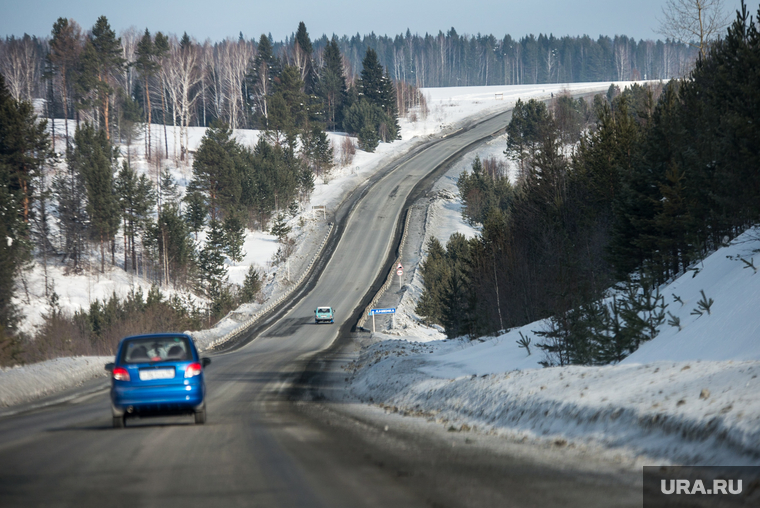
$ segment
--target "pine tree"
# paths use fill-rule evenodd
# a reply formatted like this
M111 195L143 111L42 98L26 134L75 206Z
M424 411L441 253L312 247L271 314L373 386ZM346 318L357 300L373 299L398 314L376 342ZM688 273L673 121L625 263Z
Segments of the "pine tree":
M246 78L249 84L255 109L257 110L259 115L263 116L262 124L265 129L269 129L268 120L269 113L268 102L269 98L274 91L274 77L280 73L279 62L274 55L271 40L264 34L262 34L257 45L257 54L253 62L252 68Z
M63 262L72 261L72 271L79 273L82 269L81 265L82 257L85 251L85 245L89 222L86 206L87 201L84 180L82 173L76 169L74 162L70 160L68 164L68 171L60 174L53 180L53 193L57 203L56 211L60 229L64 237L63 253Z
M188 227L180 212L177 202L168 202L161 209L156 221L148 232L150 237L149 241L161 264L164 275L164 284L175 283L186 280L188 270L193 259L193 244Z
M316 125L312 127L311 132L302 135L302 151L310 168L317 176L321 176L322 172L328 173L333 166L334 154L332 146L325 132L320 127Z
M224 231L225 253L233 262L241 262L245 254L243 247L245 240L245 229L240 212L236 212L227 214L224 220L223 227Z
M292 229L287 223L287 219L283 213L279 213L269 233L277 237L279 242L283 242Z
M373 153L379 144L380 139L376 130L370 124L366 124L359 132L358 135L358 147L366 152Z
M385 77L383 68L378 59L377 53L371 48L367 48L366 54L362 62L363 69L358 84L360 98L366 99L370 104L374 104L382 108L385 106L386 97L385 94Z
M200 286L206 296L213 301L218 299L223 296L223 290L227 280L227 267L224 261L224 231L222 225L219 221L212 219L209 224L209 229L205 244L198 254L198 265L200 273Z
M78 128L75 134L75 149L72 156L72 162L75 171L81 173L87 196L87 214L91 224L93 235L100 242L101 260L101 272L105 272L105 245L110 243L119 227L119 205L115 190L113 164L115 160L117 149L112 148L107 138L105 131L96 131L92 125L85 123L82 128Z
M118 120L120 140L127 145L127 159L131 162L131 150L132 140L139 135L144 124L143 119L143 112L138 103L130 97L119 87L117 94L119 106L118 111Z
M116 37L115 33L111 28L105 16L100 16L93 27L82 57L82 68L83 74L79 84L85 92L94 91L93 105L97 105L102 121L102 127L106 134L106 139L110 141L110 103L113 92L112 81L124 68L125 62L122 56L121 39Z
M313 94L316 83L316 76L314 70L314 66L312 58L313 47L304 23L299 22L294 43L295 62L300 72L300 78L304 85L304 90L306 94Z
M179 204L180 198L180 190L169 168L165 166L161 171L160 176L159 197L160 203L173 204Z
M0 287L0 348L9 348L4 353L0 350L0 356L14 356L17 352L17 345L11 335L15 324L15 309L12 302L14 290L14 276L22 263L30 255L29 232L29 222L31 215L32 200L34 196L32 184L42 165L50 155L49 151L48 138L44 131L46 122L37 123L30 102L17 102L11 95L5 83L4 77L0 73L0 212Z
M205 199L201 193L196 190L189 189L184 199L186 205L184 215L185 220L191 231L195 233L196 239L199 231L203 228L208 212Z
M451 271L445 259L446 252L440 242L433 236L428 242L427 249L428 253L426 259L421 265L421 270L424 286L423 292L415 309L416 313L425 317L430 323L442 324L446 310L444 302L451 275Z
M353 128L359 127L355 132L359 132L366 127L374 129L378 137L385 142L394 140L399 137L398 112L394 85L388 73L384 71L378 59L377 54L373 49L368 48L364 60L362 61L363 69L357 85L359 92L359 102L365 101L370 105L379 108L380 114L369 115L377 117L370 120L366 119L361 127L353 123ZM355 121L350 119L349 125Z
M248 303L255 300L261 290L262 284L262 277L258 270L257 271L252 264L247 271L241 291L240 295L242 303Z
M240 172L236 165L236 159L239 148L228 125L215 121L206 131L193 163L193 179L190 184L192 189L201 192L205 195L212 220L216 220L219 215L224 216L225 212L238 206L242 192Z
M320 72L319 90L326 107L326 117L327 129L333 131L337 129L342 124L343 112L343 106L346 100L347 89L345 77L343 73L343 65L342 58L336 37L334 36L327 45L324 50L323 55L324 64Z
M383 142L391 142L396 139L400 139L400 127L398 123L398 107L395 86L386 68L382 83L382 102L381 106L387 119L379 126L379 135Z
M306 107L309 102L309 96L303 91L305 85L299 73L298 68L291 66L286 66L282 71L277 88L277 93L281 95L285 103L293 127L300 130L306 128L309 120L309 115ZM295 136L296 132L289 132L284 127L283 129L288 136Z
M153 47L154 55L160 69L170 52L169 38L160 31L156 33ZM165 150L164 149L165 158L169 157L167 125L166 126L167 109L166 90L164 86L160 86L162 102L161 101L162 121L164 128Z
M55 70L61 76L61 89L65 128L66 145L68 151L69 141L68 119L70 109L68 91L70 84L70 75L77 66L77 60L82 50L81 30L78 24L65 18L59 18L54 24L51 35L49 59Z
M151 116L152 112L149 81L152 76L159 70L159 64L155 61L156 53L156 49L149 32L146 28L143 36L137 46L136 51L136 60L134 65L138 72L143 77L143 91L145 95L145 109L147 128L147 159L151 159L152 148L151 127L152 120Z
M136 173L125 160L115 182L115 189L122 215L124 236L124 271L128 270L127 258L131 255L131 266L133 271L137 273L136 252L136 238L146 227L149 214L156 200L155 192L149 179L143 174L138 177Z

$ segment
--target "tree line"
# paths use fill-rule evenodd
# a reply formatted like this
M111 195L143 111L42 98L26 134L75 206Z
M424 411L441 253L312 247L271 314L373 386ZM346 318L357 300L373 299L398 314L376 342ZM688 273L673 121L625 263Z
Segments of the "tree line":
M482 226L481 234L470 241L458 233L444 244L432 238L422 272L426 287L416 311L431 321L444 325L449 336L492 333L547 318L549 326L522 340L545 351L545 365L596 364L620 361L656 335L660 326L681 327L679 322L667 309L680 295L660 295L658 287L693 268L695 263L760 221L760 175L756 169L760 154L760 132L756 120L760 114L760 34L744 3L724 38L714 43L686 78L651 87L635 85L621 92L612 85L606 95L597 95L591 103L569 97L557 97L550 105L534 100L518 104L510 121L505 155L518 167L519 176L513 185L496 162L475 161L471 171L461 174L458 184L464 204L463 217ZM708 313L713 301L704 292L695 313Z
M342 130L355 135L370 125L379 140L388 141L398 136L397 116L424 100L413 85L391 79L373 49L366 48L358 65L349 67L335 36L315 48L303 22L286 44L274 42L264 34L257 41L231 38L212 44L209 40L201 44L186 33L179 37L158 32L126 30L117 37L105 16L101 16L87 32L73 19L58 18L49 37L9 37L0 42L0 68L13 97L18 100L44 99L52 125L58 119L86 121L103 129L107 137L130 143L137 133L135 129L145 128L144 145L148 156L159 150L166 158L172 154L182 160L188 155L188 126L208 126L220 120L232 127L282 130L315 126L331 131ZM355 105L349 122L344 124L344 112ZM69 122L64 125L66 143L70 141ZM166 125L175 126L169 134Z
M366 35L343 36L337 41L351 68L358 68L368 47L377 52L380 61L389 71L394 80L412 83L419 87L507 85L653 79L658 80L684 76L692 67L698 51L687 44L669 40L636 40L623 35L613 37L603 36L593 39L587 35L556 37L550 34L529 35L516 39L509 35L499 38L491 34L461 35L453 28L444 33L419 35L408 32L394 36ZM329 41L324 37L315 42L315 47L323 47Z

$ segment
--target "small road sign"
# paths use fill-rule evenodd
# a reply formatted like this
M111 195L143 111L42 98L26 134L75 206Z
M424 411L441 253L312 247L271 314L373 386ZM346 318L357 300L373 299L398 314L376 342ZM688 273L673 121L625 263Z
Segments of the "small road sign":
M370 311L370 315L391 314L395 314L396 310L395 308L386 308L382 309L371 309Z
M403 275L403 269L398 269L396 272L399 277Z

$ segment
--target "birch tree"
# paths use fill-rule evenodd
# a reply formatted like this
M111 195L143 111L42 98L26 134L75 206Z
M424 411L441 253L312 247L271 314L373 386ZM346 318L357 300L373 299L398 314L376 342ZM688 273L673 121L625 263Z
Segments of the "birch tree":
M196 86L201 81L200 50L185 32L181 41L173 37L170 42L170 54L165 66L164 74L166 78L166 83L173 106L172 110L175 135L175 157L177 140L176 123L179 115L179 128L180 160L184 161L189 141L188 128L193 107L198 97Z
M37 46L29 35L18 38L12 36L5 41L0 52L0 70L6 79L6 85L14 99L18 101L29 101L33 98L32 93L40 77L38 61L39 59Z
M709 41L714 38L728 26L729 18L723 8L723 0L667 0L665 5L662 9L663 17L660 21L659 33L669 38L686 43L699 49L702 58L706 57Z

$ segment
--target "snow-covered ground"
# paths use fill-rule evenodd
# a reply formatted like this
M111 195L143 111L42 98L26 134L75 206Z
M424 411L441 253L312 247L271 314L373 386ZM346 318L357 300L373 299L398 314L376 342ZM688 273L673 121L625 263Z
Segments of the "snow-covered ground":
M577 447L614 449L617 457L631 465L658 463L760 465L760 318L756 313L760 295L760 276L741 259L760 267L760 228L747 232L662 289L670 313L680 319L680 328L663 324L658 335L618 366L541 368L542 352L535 347L537 330L543 330L547 323L535 322L495 337L470 341L462 339L446 340L442 330L424 327L413 309L423 289L417 266L411 273L398 302L396 316L383 322L381 331L346 369L351 373L344 399L370 402L392 412L432 419L453 430L473 430L498 434L520 441L537 441ZM482 159L503 148L504 140L495 140L467 156L443 177L436 186L437 198L428 207L424 244L433 235L444 243L454 231L470 236L477 232L461 221L461 204L456 187L456 177L479 153ZM710 314L692 314L703 294L714 300ZM534 339L530 354L516 343L522 335Z
M478 119L512 107L517 99L548 98L564 91L579 92L605 92L611 82L518 86L431 88L422 90L428 101L429 113L426 118L416 110L417 121L410 121L411 116L400 120L402 140L380 145L374 154L358 150L352 163L344 167L335 167L327 180L318 180L310 201L298 216L290 220L297 248L290 261L290 280L296 279L300 270L307 266L325 235L330 215L347 194L392 159L407 152L425 141L456 131ZM102 367L111 357L101 357L96 360L88 357L49 361L33 366L0 369L0 407L16 404L77 385L85 379L104 374ZM266 276L262 303L247 304L220 323L215 329L193 334L206 344L225 334L259 309L286 291L292 285L286 278L286 267L269 263L278 247L275 237L264 232L249 232L246 239L244 260L237 264L229 263L230 282L240 283L251 263L260 266ZM133 287L140 286L146 294L150 283L141 278L128 275L118 267L107 267L106 274L99 274L95 267L80 274L64 274L66 268L49 259L46 267L47 275L59 297L59 307L70 312L88 305L96 299L103 300L115 293L122 297ZM25 274L25 288L18 291L15 300L22 317L21 329L31 334L42 321L42 314L48 310L48 303L44 293L45 268L39 259ZM182 191L192 176L192 160L180 162L176 156L175 131L169 126L167 133L169 158L166 163ZM122 155L130 158L133 167L155 178L157 168L145 159L144 142L140 136L130 147L122 146ZM433 214L445 216L451 226L475 234L473 229L455 220L460 205L452 199ZM235 129L234 136L243 144L253 148L261 132ZM198 148L205 130L201 128L188 128L190 155ZM312 216L310 206L323 205L327 207L327 220ZM58 119L55 124L58 150L63 146L64 124ZM163 126L152 125L154 145L159 141L164 145ZM329 132L337 157L344 134ZM75 125L70 120L69 131L72 137ZM120 255L121 242L117 241L117 261ZM166 293L175 292L173 288L161 288ZM428 330L434 336L440 338L440 332ZM494 144L493 153L504 149ZM100 367L92 368L93 362L99 363ZM628 83L615 83L622 88ZM449 236L438 235L442 240Z
M60 358L25 366L4 369L0 369L0 408L11 406L28 402L78 386L96 377L102 377L106 374L104 367L105 363L113 361L113 357L105 357L92 356L88 357L72 357Z

